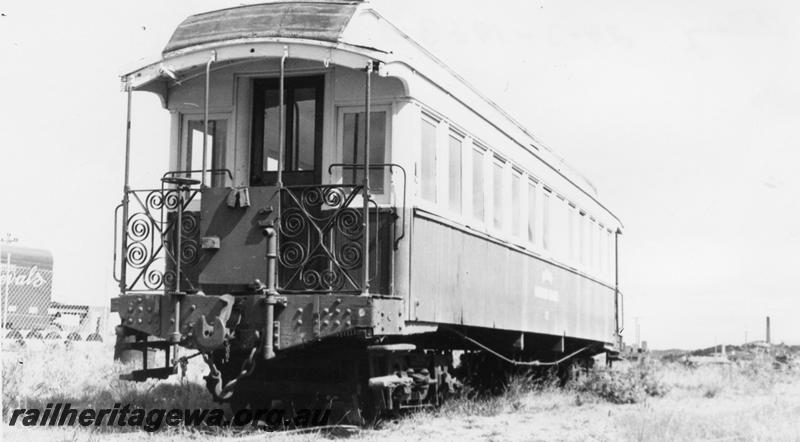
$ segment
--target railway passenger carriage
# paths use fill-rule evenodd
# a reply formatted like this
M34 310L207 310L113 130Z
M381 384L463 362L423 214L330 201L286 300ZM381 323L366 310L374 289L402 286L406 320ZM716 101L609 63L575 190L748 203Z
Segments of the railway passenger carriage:
M201 351L210 366L209 389L216 398L242 406L310 399L394 409L438 402L453 387L451 350L477 350L539 365L582 359L604 352L615 355L621 329L616 250L621 223L598 199L594 188L500 109L362 1L294 1L245 6L191 16L178 27L158 60L122 76L131 109L133 90L156 93L171 117L170 169L152 189L131 189L126 181L123 201L117 209L116 275L121 293L113 302L121 317L117 351L164 349L166 365L133 371L128 379L170 376L181 363L178 346ZM137 144L128 137L126 159Z

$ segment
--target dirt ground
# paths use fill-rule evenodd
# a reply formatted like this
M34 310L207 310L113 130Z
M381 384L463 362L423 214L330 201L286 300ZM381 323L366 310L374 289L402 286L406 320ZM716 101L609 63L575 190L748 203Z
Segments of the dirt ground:
M352 441L380 441L437 440L468 441L552 441L557 440L578 441L595 440L599 441L736 440L748 441L759 440L800 440L800 381L776 384L774 391L755 394L739 391L724 392L712 398L686 392L648 400L641 404L619 405L601 402L577 405L575 398L563 393L529 394L520 405L491 416L425 413L410 416L383 425L382 429L298 434L276 433L217 436L184 432L155 434L135 433L100 434L80 429L53 430L49 429L5 428L8 441L139 440L145 441L176 440L210 440L240 441L259 440L296 441L342 438Z
M614 404L600 397L570 389L549 388L509 393L490 400L457 399L439 410L420 412L380 423L375 430L344 427L331 430L299 432L224 431L216 434L183 428L173 428L150 434L143 431L116 432L101 428L34 428L3 425L4 438L9 441L96 440L142 441L197 440L253 441L257 440L302 441L324 439L341 439L353 441L450 440L454 441L617 440L651 441L682 440L800 440L800 373L797 368L776 370L764 363L755 368L742 364L714 365L691 368L673 363L658 365L656 375L669 391L662 397L647 397L641 402L630 404ZM129 400L142 406L212 407L195 381L199 376L190 374L191 382L169 384L171 389L153 384L140 384L130 387L115 380L121 369L105 359L98 360L93 350L73 351L71 363L32 362L33 353L4 353L3 405L4 423L8 418L9 407L35 406L47 401L71 401L77 406L94 405L108 407L115 401Z

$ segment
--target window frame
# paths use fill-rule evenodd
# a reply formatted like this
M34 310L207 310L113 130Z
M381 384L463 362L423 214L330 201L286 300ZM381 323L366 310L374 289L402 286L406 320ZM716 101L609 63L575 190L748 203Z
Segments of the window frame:
M489 148L472 138L469 160L469 188L471 196L468 201L469 213L466 218L473 222L477 222L480 227L485 230L487 223L488 206L487 189L487 158L492 154ZM481 188L476 191L474 178L475 174L475 156L480 156L481 163L479 168L481 172L482 184ZM480 219L475 212L475 197L479 195L482 202L482 213Z
M616 251L615 248L615 232L607 228L606 232L607 242L607 249L606 251L608 263L606 274L606 278L610 281L613 280L615 273L615 267L616 263L615 256Z
M529 175L527 180L526 217L527 222L526 227L526 235L525 237L526 243L530 244L534 249L538 248L538 241L541 235L538 231L540 224L538 220L538 210L541 203L538 197L540 182L534 177Z
M179 113L180 129L178 142L176 171L191 170L191 164L187 165L188 159L188 148L189 122L196 121L203 122L205 117L203 113ZM222 162L220 169L228 169L233 173L232 169L225 166L233 163L232 155L233 155L235 148L232 144L233 140L233 134L231 128L231 124L233 117L230 112L215 112L208 115L208 121L217 120L225 120L225 149L221 156ZM230 178L225 174L221 174L221 182L215 187L225 187L231 185ZM212 169L214 157L213 145L211 151L207 153L211 156L211 161L206 164L208 169ZM200 174L193 174L191 178L197 179L201 178ZM213 178L208 181L209 185L213 182ZM183 167L188 165L189 169ZM200 148L202 151L202 144Z
M419 118L419 131L417 135L419 142L415 164L418 166L415 171L418 204L423 207L436 208L440 207L441 201L441 192L440 175L439 170L441 166L441 161L442 155L440 146L441 144L440 137L442 120L431 113L421 110ZM427 198L424 194L423 154L422 137L423 125L427 123L433 127L434 138L433 143L434 147L433 164L431 165L433 173L431 181L433 188L433 200Z
M348 163L344 158L344 115L347 113L364 113L364 107L356 105L337 105L335 113L336 117L336 137L334 163ZM391 158L392 149L391 143L392 137L392 104L372 104L370 107L370 113L381 112L385 112L386 118L385 126L384 149L384 163L392 163L392 156ZM383 192L379 193L373 192L374 187L371 185L371 195L374 195L380 204L388 203L390 197L393 193L391 177L391 172L388 168L384 168L383 179ZM343 184L345 174L341 167L332 171L332 179L334 183Z
M569 204L568 200L563 194L559 193L553 192L555 204L554 211L551 207L551 222L550 229L554 232L551 238L553 247L552 251L553 256L562 262L567 262L569 255Z
M551 223L552 209L550 206L553 196L555 195L551 188L545 185L541 185L541 191L542 199L539 205L541 214L541 245L543 250L552 255L553 251L553 244L551 235L552 233Z
M314 170L284 170L282 174L283 184L294 185L303 185L324 182L323 167L325 144L326 92L327 87L326 76L319 74L287 76L284 87L288 99L285 103L286 108L284 123L289 126L293 118L293 114L288 109L294 98L294 91L299 89L312 87L316 88L315 125ZM264 108L264 93L268 90L276 90L279 78L275 77L252 78L250 117L249 160L249 186L271 186L276 184L277 176L277 171L263 171L264 153ZM286 149L292 142L289 128L285 132L284 145L279 149ZM290 160L284 151L284 169ZM260 141L260 149L255 148Z
M577 267L579 261L580 249L580 238L579 225L580 219L579 210L575 204L568 200L567 199L568 222L568 241L569 239L568 261L573 267Z
M445 208L455 219L468 218L465 214L465 206L464 202L465 194L464 190L465 176L464 172L465 166L465 157L464 152L467 138L463 133L455 128L452 124L448 123L446 143L446 162L447 162L445 178L444 182L446 190L446 201ZM451 204L452 191L451 186L451 144L450 146L451 139L456 139L460 145L459 152L460 150L459 175L460 175L459 186L458 211L454 210Z
M512 164L511 169L510 182L509 186L511 223L510 227L512 236L519 241L524 240L527 226L527 219L525 211L526 204L524 204L525 198L525 174L522 169ZM516 202L514 198L514 188L515 178L516 180L518 193ZM518 220L518 224L515 229L514 220Z
M587 263L588 257L587 247L588 242L587 235L588 214L583 209L578 209L578 231L579 235L578 246L578 266L582 269L589 268Z
M491 176L492 181L490 194L491 196L491 230L499 234L500 237L508 234L507 215L507 206L506 202L507 198L507 179L509 162L505 158L492 151ZM498 194L495 184L495 165L499 165L501 174L500 177L500 190ZM499 201L499 227L496 223L497 217L497 201Z

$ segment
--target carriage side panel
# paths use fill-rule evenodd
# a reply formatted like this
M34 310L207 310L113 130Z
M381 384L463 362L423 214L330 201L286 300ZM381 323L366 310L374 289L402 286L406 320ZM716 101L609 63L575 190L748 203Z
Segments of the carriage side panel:
M603 342L614 342L614 289L532 255L518 248L468 231L435 216L417 210L413 220L411 271L411 302L414 307L411 318L415 321L454 324L528 332Z

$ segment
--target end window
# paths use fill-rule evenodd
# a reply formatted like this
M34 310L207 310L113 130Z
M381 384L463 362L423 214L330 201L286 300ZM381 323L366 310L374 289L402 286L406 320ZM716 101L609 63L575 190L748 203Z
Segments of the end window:
M363 165L365 149L364 145L365 125L365 113L344 111L342 115L342 140L343 164ZM371 111L370 116L370 141L369 146L370 164L376 164L385 163L387 124L387 111ZM386 169L370 169L370 189L372 193L379 194L384 193ZM342 170L344 184L361 184L363 179L363 170L351 168Z
M206 136L206 170L215 170L219 172L206 172L206 183L213 187L222 187L225 182L225 174L218 171L225 168L225 159L227 132L227 119L217 119L208 119L208 132ZM203 167L203 146L205 130L203 118L187 117L184 121L184 127L181 158L179 169L186 172L186 176L196 179L201 180L201 171ZM199 171L193 173L188 171Z

